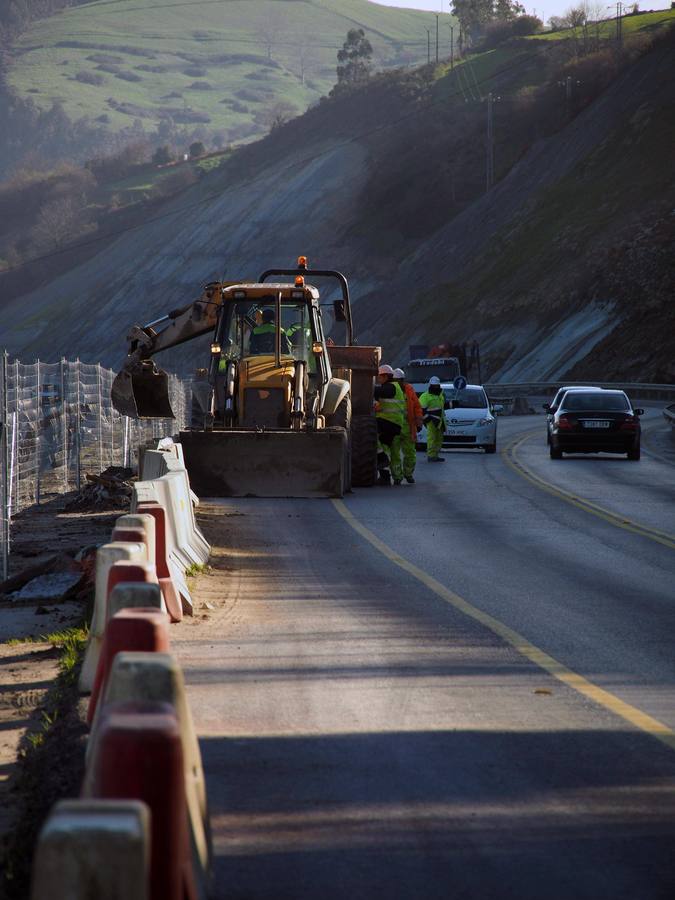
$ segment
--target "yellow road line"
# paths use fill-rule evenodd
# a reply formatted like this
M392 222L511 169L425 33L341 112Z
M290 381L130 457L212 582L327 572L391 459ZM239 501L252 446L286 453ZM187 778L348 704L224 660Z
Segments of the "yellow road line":
M584 678L567 667L530 642L520 634L489 614L482 611L446 587L433 577L394 551L353 515L342 500L335 499L331 501L338 512L352 528L390 561L411 575L439 597L460 612L483 625L510 645L532 662L566 685L615 714L638 729L655 738L675 751L675 732L666 725Z
M670 534L641 524L605 508L591 501L569 492L547 481L532 471L517 455L517 451L523 443L539 432L528 432L527 434L510 442L501 452L504 462L514 471L530 483L542 490L582 510L600 518L614 526L648 538L670 548L675 550L675 535Z

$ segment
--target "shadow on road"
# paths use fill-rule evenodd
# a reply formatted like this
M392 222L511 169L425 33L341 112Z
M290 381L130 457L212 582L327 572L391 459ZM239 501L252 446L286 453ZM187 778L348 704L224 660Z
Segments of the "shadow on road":
M207 739L201 743L209 782L216 851L216 898L500 898L536 898L653 900L675 896L675 874L671 855L675 838L675 755L648 737L630 732L497 733L446 731L269 738Z

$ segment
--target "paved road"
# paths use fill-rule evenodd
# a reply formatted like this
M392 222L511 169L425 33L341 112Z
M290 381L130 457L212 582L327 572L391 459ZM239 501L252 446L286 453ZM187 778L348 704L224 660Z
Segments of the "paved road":
M202 524L214 545L214 575L200 579L196 601L214 606L202 626L181 625L174 646L182 659L202 746L213 819L217 898L547 898L659 900L675 896L675 663L672 649L675 626L675 532L672 465L645 455L641 461L575 459L548 461L540 417L500 420L501 455L452 451L444 467L419 464L417 485L355 492L342 504L329 501L223 501L204 504Z

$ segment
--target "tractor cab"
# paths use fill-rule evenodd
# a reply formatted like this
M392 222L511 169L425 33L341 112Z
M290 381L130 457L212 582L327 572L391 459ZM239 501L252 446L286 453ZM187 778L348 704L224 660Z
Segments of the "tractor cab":
M212 410L214 428L229 428L236 422L243 427L288 428L312 427L323 404L325 389L331 382L332 375L321 322L318 291L298 277L295 284L243 284L223 289L221 307L212 345L208 381L214 390L209 405Z

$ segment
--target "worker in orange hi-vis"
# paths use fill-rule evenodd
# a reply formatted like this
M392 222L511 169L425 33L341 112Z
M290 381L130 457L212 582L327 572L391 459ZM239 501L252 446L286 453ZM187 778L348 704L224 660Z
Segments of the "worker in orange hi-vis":
M394 381L398 382L405 395L407 418L401 433L400 442L402 457L402 467L403 475L407 483L411 484L415 483L414 474L416 462L416 447L417 433L422 425L423 412L416 393L411 385L405 381L405 372L398 367L394 372Z

